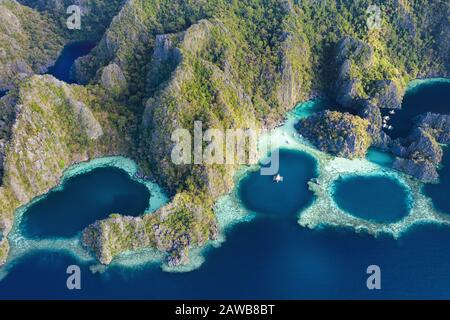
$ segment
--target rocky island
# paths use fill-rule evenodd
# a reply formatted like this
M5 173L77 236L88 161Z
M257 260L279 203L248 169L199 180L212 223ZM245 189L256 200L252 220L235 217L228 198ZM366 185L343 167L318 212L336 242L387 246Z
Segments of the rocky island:
M383 4L383 16L379 27L373 30L365 25L368 1L341 1L319 5L312 1L272 0L265 1L175 0L77 1L86 13L86 28L72 32L63 27L65 1L28 1L0 0L0 90L10 90L0 101L0 264L6 261L8 254L8 235L12 227L16 210L56 186L70 165L105 156L126 156L137 162L141 169L140 174L155 181L167 191L171 202L153 213L131 218L112 211L110 218L96 222L82 231L81 238L85 249L94 254L102 264L109 264L121 253L143 248L153 248L163 253L169 266L188 265L190 251L218 238L221 231L213 208L218 199L232 190L239 165L209 164L175 165L171 160L171 133L178 128L193 129L194 121L199 120L211 128L273 128L295 104L318 95L333 98L341 110L320 112L300 121L297 131L319 149L339 157L362 158L371 145L390 152L396 156L394 167L428 183L438 180L437 170L442 158L441 145L449 142L450 115L428 113L417 119L416 127L409 136L401 139L391 139L383 127L382 110L399 110L408 81L427 76L449 77L450 67L448 52L449 36L448 3L412 1L412 5L393 0ZM99 43L90 53L76 61L72 70L78 84L68 84L45 74L65 44L86 39ZM426 44L431 37L433 45Z

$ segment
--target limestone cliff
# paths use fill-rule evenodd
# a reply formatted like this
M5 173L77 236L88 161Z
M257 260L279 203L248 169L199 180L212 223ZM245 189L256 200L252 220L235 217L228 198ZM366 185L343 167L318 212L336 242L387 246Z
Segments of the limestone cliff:
M13 88L14 82L26 75L30 75L34 73L42 73L46 71L48 67L52 65L63 45L63 40L50 20L46 17L20 4L14 0L0 0L0 91Z
M87 228L83 234L84 245L95 252L102 263L109 263L120 252L145 247L154 247L166 253L168 265L187 264L190 248L201 246L217 236L217 222L212 209L215 200L233 186L233 175L238 165L185 164L176 166L169 157L174 143L169 139L176 128L192 129L194 121L202 121L204 128L233 129L272 127L297 103L318 93L337 98L355 114L325 113L316 118L324 132L319 132L311 125L305 135L328 151L350 157L362 156L370 143L390 148L394 143L381 129L380 108L395 108L399 106L405 85L410 79L425 75L448 75L448 5L444 2L411 0L411 7L406 7L403 1L386 1L383 5L384 14L380 30L368 30L365 20L368 1L325 1L319 5L313 1L244 0L238 1L208 0L134 0L122 1L80 0L75 2L87 10L85 29L70 35L64 31L65 39L101 39L97 47L87 56L80 58L75 65L76 79L87 86L68 86L49 77L22 77L21 73L43 72L59 43L48 19L65 23L60 13L67 0L48 0L32 1L42 14L37 13L10 0L3 0L1 13L6 14L0 24L11 54L0 56L0 68L7 88L16 77L19 88L9 93L0 112L0 152L4 170L0 201L2 207L0 255L8 251L5 236L10 227L14 209L55 185L64 169L73 162L108 154L127 155L138 161L143 171L167 189L173 201L153 214L135 218L114 215ZM412 147L403 144L405 160L439 160L438 149L421 149L447 139L444 122L434 119L432 129L424 128L411 141ZM41 26L37 31L27 28L27 20ZM92 14L94 6L106 10L102 16ZM332 140L316 138L328 132ZM418 158L413 149L422 150Z
M131 233L120 231L112 225L130 223L130 218L117 216L112 219L98 222L85 230L84 243L98 255L102 262L109 263L114 256L137 246L155 246L154 242L145 240L154 238L167 244L156 248L167 253L168 265L187 264L189 248L198 247L217 237L217 221L212 209L216 199L231 190L234 184L233 176L240 163L226 165L220 164L195 164L177 165L172 162L171 155L174 145L170 138L175 129L186 129L193 135L194 121L202 121L204 130L214 128L221 130L234 129L260 128L272 125L282 117L285 111L298 101L307 97L311 89L311 69L307 64L309 46L301 35L295 32L296 18L284 16L289 13L280 7L280 17L285 17L290 23L286 29L290 34L282 35L281 25L279 32L281 42L257 52L252 44L255 35L246 33L249 26L256 27L256 22L243 20L238 10L230 9L226 15L210 20L201 20L185 31L155 36L153 52L149 60L147 79L148 93L155 93L146 101L143 119L144 130L141 137L140 148L143 158L142 163L151 168L152 174L159 183L174 196L171 203L154 214L155 218L133 219L132 224L141 228L151 220L157 231L148 227L144 241L135 242ZM266 50L274 50L268 56ZM116 246L118 240L122 245ZM106 245L111 240L111 246Z
M86 40L97 41L101 38L106 29L110 24L112 19L124 4L126 0L19 0L19 2L34 9L51 19L53 24L58 28L58 32L61 33L66 41ZM81 13L81 26L80 30L71 30L67 28L67 20L69 16L66 9L73 5L79 6Z
M371 138L367 131L369 123L365 120L359 117L344 113L329 111L325 111L313 115L300 121L296 127L299 133L311 141L319 149L325 152L341 157L351 158L364 157L371 144Z
M399 139L391 143L391 151L398 157L394 163L394 168L404 172L421 180L428 183L436 183L439 179L438 168L442 160L443 152L442 147L438 144L448 144L450 140L449 138L450 132L450 116L437 114L428 113L419 117L416 121L416 127L406 139Z
M3 125L1 138L3 178L0 188L0 224L1 244L2 248L7 248L7 235L12 225L13 214L15 209L27 203L35 197L44 194L57 185L64 170L74 163L87 160L94 157L110 154L118 154L127 151L126 142L120 142L125 136L120 137L118 131L113 122L104 116L104 111L94 107L99 101L103 101L105 108L110 102L98 91L94 93L88 89L74 85L69 85L50 76L34 76L20 85L19 89L11 92L1 100ZM2 255L0 259L2 263L6 257ZM113 112L115 107L111 106L109 111ZM110 145L110 141L114 141L114 145ZM6 254L6 249L0 251Z

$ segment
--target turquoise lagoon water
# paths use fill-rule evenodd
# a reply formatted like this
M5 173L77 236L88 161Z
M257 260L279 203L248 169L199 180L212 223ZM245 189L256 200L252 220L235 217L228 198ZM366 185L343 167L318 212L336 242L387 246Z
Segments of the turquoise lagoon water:
M64 237L70 238L74 236L87 226L97 220L106 218L113 213L119 213L132 216L141 215L149 205L150 193L146 186L136 181L132 180L126 172L117 168L110 167L108 168L99 168L85 174L74 177L65 183L63 189L57 189L51 192L44 198L32 204L28 209L21 222L23 234L29 238Z
M419 80L412 83L406 93L403 100L401 110L396 111L395 115L391 115L386 110L382 114L390 117L389 125L393 125L393 131L386 131L392 138L406 137L410 132L413 127L415 118L420 115L427 112L442 114L450 114L450 79L437 79L433 80Z
M243 206L253 213L254 218L247 222L240 223L227 230L225 242L219 247L207 251L205 261L199 268L187 273L163 272L158 261L128 268L115 262L103 271L94 260L77 258L73 253L56 249L32 250L11 261L3 268L4 276L0 281L0 299L27 298L54 299L98 298L151 299L271 299L332 298L336 299L423 298L450 298L450 228L435 224L416 225L398 239L385 235L375 237L346 228L324 227L312 230L298 226L298 215L316 199L306 186L306 181L317 176L315 159L303 152L282 149L280 173L286 177L282 184L276 185L270 177L262 177L254 171L246 173L236 189ZM26 210L16 232L35 234L44 237L71 235L90 221L110 213L106 212L121 207L122 212L137 213L143 208L141 202L147 196L130 176L115 170L107 169L65 179L59 193L51 193ZM442 172L441 184L425 191L432 196L436 208L446 206L445 196L449 194L448 159L447 155ZM366 288L367 267L375 263L381 267L382 290L372 292ZM66 287L66 267L73 264L79 265L82 271L81 290L70 291ZM320 104L312 102L306 105L309 109L296 108L297 118L314 112ZM374 161L387 161L379 153L367 156ZM438 95L433 88L430 100L447 96L445 92ZM407 200L399 193L395 199L400 207ZM360 194L367 196L371 189L363 189ZM101 180L110 181L114 186L106 186ZM447 90L445 86L438 86L436 90ZM414 92L407 98L414 101ZM388 187L397 190L395 184ZM129 198L122 195L130 193Z
M391 168L393 164L395 159L392 155L388 153L374 148L370 148L366 156L367 160L374 163L384 167Z
M429 184L424 187L425 194L432 198L434 206L439 210L446 213L446 214L450 214L450 203L449 199L450 191L450 150L449 146L444 148L444 154L443 158L442 165L439 171L440 179L439 183L435 184Z
M274 182L268 179L262 180L251 172L239 187L241 193L253 186L251 179L260 182L263 194L250 193L242 200L247 207L274 202L279 207L262 213L256 212L253 220L235 226L227 232L227 239L220 248L209 250L206 260L200 268L188 273L172 273L162 271L157 262L130 268L114 264L101 273L93 273L91 267L95 261L81 261L69 253L53 251L35 251L23 256L7 265L8 274L0 283L0 299L22 298L61 299L90 298L205 299L248 299L269 298L280 299L325 298L345 299L354 298L450 298L450 228L433 225L423 225L414 228L397 241L389 236L373 237L364 233L355 233L352 229L326 228L314 230L302 228L297 224L297 212L314 200L313 193L301 187L301 201L284 206L286 199L282 192L273 192ZM284 151L280 153L282 166L286 179L299 178L302 185L307 178L315 176L315 164L306 154L295 151ZM73 264L80 265L82 272L82 289L78 291L66 290L66 267ZM367 267L373 264L380 265L382 272L382 291L369 291L366 287ZM293 159L305 161L305 166Z
M305 153L287 150L280 150L280 168L279 172L284 178L283 183L273 183L273 176L267 176L261 175L259 170L250 173L242 179L239 189L239 195L243 203L248 210L262 214L294 216L296 212L310 204L312 198L312 194L308 189L307 182L316 176L316 164L314 158Z
M384 223L396 222L400 220L408 214L411 208L410 199L407 189L395 179L383 176L354 176L352 175L338 179L333 186L334 191L333 198L341 209L353 215L367 220Z
M89 41L80 41L67 44L63 49L60 55L57 60L53 66L49 68L48 73L52 75L56 78L62 81L69 83L76 83L71 74L71 70L75 60L82 56L86 55L95 47L96 43Z

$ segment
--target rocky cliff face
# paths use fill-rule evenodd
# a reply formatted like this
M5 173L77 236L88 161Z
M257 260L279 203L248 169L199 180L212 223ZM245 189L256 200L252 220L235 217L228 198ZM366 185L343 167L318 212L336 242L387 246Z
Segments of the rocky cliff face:
M406 82L413 77L434 74L445 75L448 56L447 7L440 2L415 3L412 10L401 1L387 2L382 32L373 32L360 25L368 5L363 1L341 1L339 9L334 2L284 1L162 0L157 1L137 0L120 1L84 0L75 1L87 13L83 30L70 35L66 39L101 39L99 45L88 55L76 61L75 70L77 79L88 87L65 85L47 77L28 80L22 75L45 70L49 57L61 47L41 15L10 0L2 0L1 36L9 46L0 45L0 70L7 88L16 77L22 89L8 97L18 99L0 112L0 153L5 168L0 200L3 210L0 225L3 235L9 231L13 209L55 185L63 169L75 161L108 154L130 155L173 196L171 203L152 215L134 218L117 215L88 227L83 234L84 245L95 252L102 263L108 263L120 252L143 247L153 247L165 252L170 265L187 264L189 248L200 246L217 236L217 223L212 208L216 198L231 189L236 165L191 164L176 166L171 160L170 153L174 145L170 138L175 129L182 128L192 131L194 121L202 120L204 128L232 129L271 127L297 102L305 100L318 90L327 92L359 116L337 113L325 113L305 121L305 136L325 151L348 157L362 157L370 143L389 149L396 145L383 131L380 108L398 108ZM434 141L448 141L446 121L430 115L418 134L407 143L398 145L398 150L406 163L397 165L405 171L430 172L439 156ZM68 0L40 0L31 2L55 21L66 22L60 15L62 8L73 2ZM7 252L7 241L1 237L0 254ZM28 21L38 25L43 28L31 30ZM318 123L323 126L324 133L313 127ZM110 18L120 6L120 11L110 23ZM430 48L429 34L436 42ZM37 96L33 99L25 94L29 91ZM97 8L105 14L98 15L93 8ZM56 133L56 140L46 129Z
M42 73L46 71L48 67L52 65L63 45L63 39L58 33L50 20L27 7L23 6L14 0L0 0L0 91L12 88L15 82L25 75L30 75L34 73Z
M400 78L400 72L393 66L387 67L383 65L387 59L386 54L379 50L377 52L369 43L350 37L345 37L336 45L336 63L338 71L338 75L336 83L336 100L342 107L360 110L369 103L380 108L396 109L400 108L404 92L405 85Z
M67 41L84 40L98 41L100 39L113 18L124 4L126 0L20 0L19 2L49 17ZM69 30L67 27L67 19L69 16L67 13L67 8L73 5L79 6L81 13L81 30Z
M135 246L154 246L166 253L169 265L186 264L189 248L201 246L209 240L217 237L217 223L212 207L218 197L230 191L234 184L233 177L239 163L229 165L215 164L175 165L170 158L175 143L169 138L176 129L186 129L193 134L194 121L202 121L204 130L214 128L223 130L234 129L261 128L265 123L273 124L283 116L284 112L299 100L308 96L311 87L309 75L306 79L302 68L310 69L306 64L309 48L304 38L299 34L294 33L294 25L290 25L280 44L273 48L275 56L282 57L278 64L269 60L266 52L256 53L250 43L254 35L243 34L244 28L238 25L244 21L232 11L222 19L202 20L191 26L185 31L155 36L153 52L149 62L149 71L146 76L148 92L155 92L147 101L143 118L144 130L141 139L141 151L155 178L166 190L175 195L171 203L154 214L155 218L146 217L141 220L133 220L138 226L146 225L151 219L153 227L147 229L143 242L133 242L129 233L117 232L117 228L103 226L119 223L129 223L129 218L116 216L113 220L101 221L85 230L84 244L96 253L104 263L108 263L117 254ZM123 246L105 245L106 239L123 239L128 238ZM264 84L261 84L261 74L264 74ZM181 225L176 221L185 221L186 225ZM156 242L144 240L156 238ZM245 21L254 27L251 21Z
M87 160L93 157L121 152L119 144L111 146L110 141L117 139L117 133L112 124L98 113L99 121L88 105L94 102L96 98L92 91L76 85L69 85L50 76L34 76L20 85L19 89L9 93L7 97L1 98L2 114L2 165L4 172L2 183L0 187L0 221L1 247L7 249L7 235L12 224L14 210L20 206L25 204L35 197L45 193L58 184L64 170L73 163ZM2 255L0 259L2 263L6 257ZM110 136L104 137L105 130ZM8 250L4 249L0 251L4 254Z
M147 75L147 90L150 92L154 92L158 87L161 84L169 79L172 73L182 61L182 55L180 49L177 47L184 38L185 32L174 34L156 35L155 45L148 74Z
M183 4L179 1L161 1L127 0L114 18L99 44L89 55L78 59L75 65L75 74L79 83L87 83L96 77L96 71L111 63L115 63L120 67L129 83L138 82L145 84L144 78L148 71L146 67L138 60L151 54L153 50L156 35L181 31L191 24L205 17L206 7L214 7L214 1L199 0L193 1L187 1ZM142 91L145 87L138 87ZM158 12L165 12L159 15Z
M417 178L426 183L434 183L439 181L439 175L437 170L442 160L443 151L439 143L448 145L450 132L450 116L437 114L428 113L419 117L416 122L416 127L406 139L399 139L391 143L391 151L398 157L394 164L394 168Z
M113 63L105 67L102 71L101 79L101 83L108 92L115 97L119 97L126 93L127 87L127 82L125 77L122 71L118 65Z
M353 158L361 157L365 156L367 150L371 144L371 138L367 131L369 125L367 121L359 117L344 113L329 111L325 111L313 115L300 121L296 127L299 133L308 139L320 150L340 157Z

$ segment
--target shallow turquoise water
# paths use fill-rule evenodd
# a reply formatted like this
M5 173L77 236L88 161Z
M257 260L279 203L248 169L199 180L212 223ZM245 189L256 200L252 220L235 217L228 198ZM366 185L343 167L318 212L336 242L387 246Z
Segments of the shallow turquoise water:
M316 176L316 164L314 158L302 152L286 150L280 150L280 168L279 173L284 179L282 183L275 183L272 176L265 176L261 175L259 170L251 173L242 179L239 188L239 195L245 207L250 210L255 212L268 214L285 215L292 215L308 205L312 200L312 192L308 190L307 182Z
M377 222L386 223L399 221L409 213L411 207L410 198L408 195L408 190L396 180L383 176L351 176L338 179L333 186L333 197L338 206L343 210L354 216Z
M315 161L310 157L300 152L282 151L280 172L286 180L277 186L270 177L262 177L257 173L251 173L243 179L238 190L244 205L257 215L251 222L238 224L227 233L227 240L221 247L208 252L205 263L197 270L182 274L163 272L158 263L131 269L112 264L104 273L92 273L89 267L95 262L81 262L68 253L52 251L34 251L8 264L6 277L0 281L0 299L26 298L55 299L93 298L154 299L300 299L325 298L329 299L450 298L450 228L436 225L417 226L397 240L385 235L377 238L342 228L326 228L315 230L303 229L297 224L298 213L315 199L306 186L306 181L315 176ZM149 202L141 186L118 169L105 169L69 179L60 193L49 195L25 212L21 231L30 236L45 237L66 237L74 235L91 222L114 211L136 215ZM425 192L433 197L434 205L445 209L449 192L448 155L447 151L440 185L426 187ZM66 287L66 267L73 264L81 265L82 273L82 291L69 291ZM367 267L374 264L380 265L382 274L382 291L371 291L366 288ZM308 109L301 110L299 116L305 116L320 109L324 105L312 102ZM373 162L390 163L382 155L374 153L367 156ZM64 75L68 75L72 63L65 63ZM369 189L361 189L362 198L370 195ZM95 179L97 174L103 175L100 180ZM394 218L390 215L382 219Z
M143 214L149 204L150 194L147 188L142 184L130 179L128 174L122 170L110 167L96 169L88 173L71 178L64 185L62 190L57 189L49 193L42 199L31 205L23 216L21 228L24 235L30 238L65 237L73 237L83 229L97 220L106 218L113 213L118 213L135 216Z

